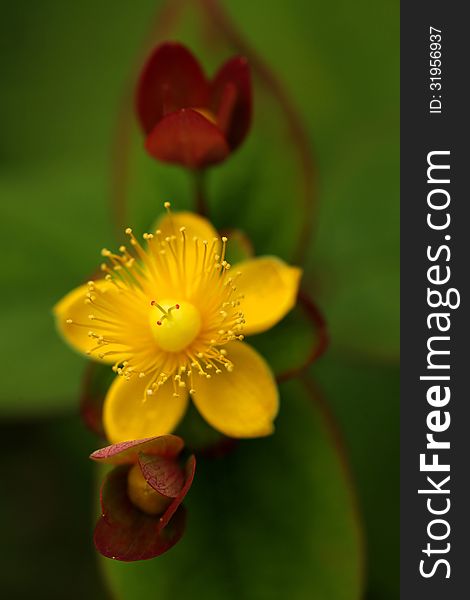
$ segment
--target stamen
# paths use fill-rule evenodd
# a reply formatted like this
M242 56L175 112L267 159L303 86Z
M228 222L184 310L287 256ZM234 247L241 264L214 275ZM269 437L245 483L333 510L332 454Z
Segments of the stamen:
M221 263L224 264L225 260L226 246L228 239L228 238L224 236L222 238L221 237L223 245L222 250Z

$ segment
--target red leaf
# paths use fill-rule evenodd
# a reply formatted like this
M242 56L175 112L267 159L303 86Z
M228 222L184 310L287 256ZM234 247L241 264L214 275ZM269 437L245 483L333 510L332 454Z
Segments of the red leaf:
M184 442L180 437L172 435L165 435L139 440L127 441L111 445L93 452L90 456L91 459L99 462L116 465L137 463L138 459L139 453L143 452L149 455L159 456L168 459L176 458L184 446Z
M172 518L187 494L192 484L194 478L196 463L195 455L191 455L186 463L185 470L185 482L178 495L168 507L163 515L160 517L158 526L159 530L165 529L170 522L171 526Z
M152 517L135 508L129 499L127 492L127 477L129 469L125 465L114 469L108 476L102 486L101 497L102 515L95 526L94 542L97 549L103 556L123 561L132 561L149 559L161 555L178 542L184 532L185 522L185 510L181 506L164 530L160 525L159 517Z
M170 460L157 456L148 455L141 452L138 459L142 473L148 484L160 494L169 498L176 498L179 494L185 482L185 475L183 471L175 460Z
M207 106L209 97L209 85L203 72L198 62L188 49L178 43L170 42L158 45L148 60L142 72L137 86L136 103L137 113L142 127L145 133L149 134L158 122L167 114L183 108L202 108Z
M238 56L226 62L220 69L216 75L211 86L211 108L216 115L220 127L224 133L231 149L235 149L243 141L249 129L251 121L252 105L251 79L248 63L245 58Z
M220 162L226 158L230 151L227 143L220 129L196 110L190 109L183 109L168 115L159 121L147 138L145 145L148 152L156 158L165 162L180 164L190 168L199 168Z

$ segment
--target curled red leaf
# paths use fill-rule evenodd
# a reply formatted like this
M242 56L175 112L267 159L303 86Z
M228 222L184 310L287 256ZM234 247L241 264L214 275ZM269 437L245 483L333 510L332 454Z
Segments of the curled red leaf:
M99 462L116 465L125 464L134 464L138 461L139 453L144 453L169 459L176 458L184 447L184 442L180 437L169 434L140 440L133 440L111 445L93 452L90 456L91 459Z
M169 498L176 498L185 483L185 477L183 472L176 461L169 460L158 456L141 453L139 453L139 464L143 475L148 484L160 494Z
M107 557L125 561L141 560L155 557L167 551L181 538L184 530L185 514L181 504L193 482L196 461L192 454L187 461L184 469L179 466L178 457L184 445L183 439L173 435L165 435L141 440L126 441L103 448L93 453L90 458L98 462L117 465L104 480L100 495L102 514L96 525L94 537L95 545L99 552ZM172 500L163 504L157 503L159 514L150 514L156 509L151 497L152 510L148 510L149 493L155 495L155 499L162 496ZM142 489L139 479L136 488L134 477L135 469L140 469L143 485Z
M196 463L195 455L191 455L187 461L185 469L185 480L183 486L173 501L168 507L165 512L160 518L159 523L159 530L166 528L169 522L170 524L173 516L179 509L179 507L191 487L194 478Z
M167 526L163 528L158 517L147 515L135 507L131 502L127 493L127 486L128 466L121 466L114 469L107 477L102 487L101 496L102 515L96 525L94 535L94 542L98 551L105 557L122 561L131 561L144 560L156 557L166 552L178 542L184 532L186 516L184 508L180 506Z

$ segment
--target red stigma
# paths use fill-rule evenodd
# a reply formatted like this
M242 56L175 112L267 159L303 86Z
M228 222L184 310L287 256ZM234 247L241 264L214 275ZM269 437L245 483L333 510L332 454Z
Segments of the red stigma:
M153 306L155 305L156 301L155 300L151 300L150 305Z
M176 309L179 309L180 307L179 303L178 305L177 303L175 306Z
M162 322L161 321L157 321L157 325L160 326L162 325Z

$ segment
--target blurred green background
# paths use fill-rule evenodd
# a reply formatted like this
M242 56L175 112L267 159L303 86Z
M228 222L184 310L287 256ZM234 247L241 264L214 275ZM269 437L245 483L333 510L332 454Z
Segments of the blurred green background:
M397 0L322 3L309 0L227 0L220 2L234 27L281 81L297 112L314 155L316 190L314 236L305 251L305 285L326 314L331 337L329 352L310 369L317 401L310 428L303 431L297 384L284 385L278 439L258 447L266 462L280 456L300 485L279 501L279 522L261 524L298 551L293 558L280 552L279 566L263 564L263 552L253 556L239 537L250 533L226 528L231 556L217 551L200 528L218 510L239 510L220 493L212 509L201 509L205 487L195 487L193 500L194 532L148 574L154 561L134 571L97 562L91 539L95 505L95 474L86 457L99 443L79 422L77 401L85 361L65 347L54 331L50 308L61 296L95 270L101 247L117 245L111 181L124 185L123 173L113 173L112 155L126 156L121 145L127 122L134 123L123 102L136 66L165 24L158 15L163 3L156 0L83 0L79 3L54 1L1 1L0 185L3 268L1 311L3 385L0 391L1 469L0 525L2 533L0 594L6 598L166 598L181 576L178 565L192 576L194 590L205 589L204 598L315 598L319 600L390 600L398 597L399 162L399 6ZM284 113L270 92L256 76L254 130L241 151L211 174L209 189L211 213L217 226L243 228L252 239L257 252L292 257L304 215L297 204L303 186L297 151L288 136ZM142 141L135 127L130 136L128 188L120 190L127 200L127 222L138 229L148 228L165 200L171 199L177 209L191 206L190 180L177 168L154 164L142 151ZM193 47L210 73L237 49L212 19L204 2L170 2L182 11L167 33ZM277 337L254 341L281 367L299 348L298 338L285 327ZM324 509L326 525L312 545L295 537L322 519ZM318 510L317 520L304 517L304 527L289 527L297 512ZM200 478L214 483L214 466L201 465ZM302 470L293 467L303 456L311 468L306 482ZM194 552L206 554L214 569L205 572L201 555L194 564ZM172 598L201 597L182 586ZM249 449L232 464L234 474L249 457ZM277 496L273 472L267 467L265 479ZM259 567L259 582L250 570L250 561ZM256 523L250 531L256 547ZM286 568L289 559L301 566ZM276 586L263 585L270 577ZM293 435L304 441L290 443Z

